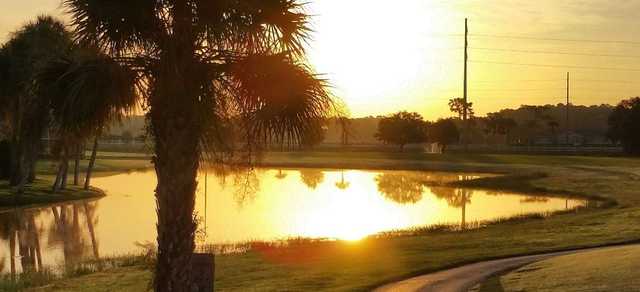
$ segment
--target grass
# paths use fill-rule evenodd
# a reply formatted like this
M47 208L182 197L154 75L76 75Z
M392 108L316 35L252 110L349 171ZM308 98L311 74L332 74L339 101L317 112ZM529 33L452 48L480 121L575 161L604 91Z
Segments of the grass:
M598 291L640 291L640 280L637 269L640 261L640 246L634 245L606 249L562 256L542 261L525 266L505 275L494 277L482 286L480 290L482 292L527 291L556 292Z
M126 158L105 158L103 159L97 159L94 166L94 175L99 176L111 175L119 173L149 169L153 167L150 159ZM57 171L57 162L49 160L39 160L36 166L36 173L39 175L54 175ZM80 167L80 171L83 179L87 168L88 162L87 160L81 160ZM72 171L73 165L71 162L70 167L70 171Z
M46 160L41 160L36 164L36 169L39 179L25 188L25 193L20 197L16 199L14 189L10 187L8 181L4 180L0 180L0 212L4 209L19 207L29 207L38 205L56 203L66 201L80 200L105 196L101 190L94 188L85 191L81 186L74 186L69 182L66 190L62 190L56 193L52 192L53 177L57 170L57 162ZM150 160L138 159L99 159L94 166L94 177L110 175L125 172L148 169L152 167ZM81 179L83 183L88 161L84 160L80 163ZM70 172L68 180L72 180L72 175Z
M101 190L93 188L89 190L85 190L80 186L69 185L67 189L56 192L57 193L52 192L51 187L52 183L50 179L38 179L32 184L28 185L25 189L25 193L19 197L15 196L14 191L6 180L0 181L0 212L4 209L15 208L16 206L27 207L38 205L56 203L64 201L82 200L104 196L104 194Z
M379 285L421 274L473 262L504 257L603 245L640 240L640 225L632 223L640 221L640 160L633 158L611 157L502 155L431 155L415 153L376 153L352 152L341 154L329 153L272 153L265 157L263 166L298 167L358 168L439 170L503 173L509 176L470 183L478 187L516 191L534 191L541 194L570 194L592 198L597 197L616 204L594 210L580 210L549 217L539 216L522 220L505 220L501 223L463 232L430 232L409 236L369 238L356 242L313 242L286 247L260 246L242 254L216 256L216 289L222 291L268 290L355 291L367 290ZM151 271L115 268L98 273L62 280L53 284L67 291L86 291L84 287L117 286L117 291L139 291L150 279Z

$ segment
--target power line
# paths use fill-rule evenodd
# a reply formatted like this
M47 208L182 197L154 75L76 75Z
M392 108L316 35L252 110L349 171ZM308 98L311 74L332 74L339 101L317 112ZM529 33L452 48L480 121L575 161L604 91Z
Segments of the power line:
M483 81L474 81L471 83L503 83L522 82L560 82L560 81L564 82L564 79L522 79L520 80L503 80Z
M506 89L498 88L473 88L472 91L545 91L560 90L564 90L564 88L504 88Z
M496 38L511 39L521 39L532 40L549 41L572 42L602 43L605 44L619 44L636 45L640 45L640 41L618 40L606 40L584 39L578 39L556 38L549 38L530 36L523 36L505 35L483 34L471 34L471 36L480 37Z
M585 53L578 53L558 51L529 50L514 49L492 48L483 48L473 47L470 49L478 50L493 51L510 52L521 53L544 54L570 55L590 56L603 57L609 57L632 58L640 58L640 55L634 55L612 54L607 54Z
M640 69L636 68L631 68L609 67L597 67L587 66L565 65L539 64L529 63L502 62L494 61L474 60L470 60L470 62L475 63L495 64L504 65L514 65L521 66L540 67L561 68L584 69L593 70L616 71L625 71L640 72Z

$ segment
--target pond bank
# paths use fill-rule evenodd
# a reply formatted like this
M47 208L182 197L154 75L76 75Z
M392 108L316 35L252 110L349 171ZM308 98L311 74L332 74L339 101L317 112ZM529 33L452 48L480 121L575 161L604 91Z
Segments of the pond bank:
M16 197L14 191L9 185L8 181L0 180L0 213L6 212L16 208L30 208L66 202L76 201L103 197L106 195L102 190L95 188L91 188L85 191L82 186L68 185L66 189L54 193L51 189L52 181L44 179L37 179L35 182L26 186L24 194Z

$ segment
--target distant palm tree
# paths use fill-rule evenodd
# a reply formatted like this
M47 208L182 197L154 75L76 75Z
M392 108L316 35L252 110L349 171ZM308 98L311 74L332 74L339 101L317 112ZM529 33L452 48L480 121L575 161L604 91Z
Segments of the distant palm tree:
M154 284L155 291L191 291L191 262L196 226L193 213L195 201L196 177L202 150L218 154L242 146L242 153L252 153L260 149L262 142L278 140L299 143L305 132L319 119L327 118L334 107L333 100L326 90L325 81L313 74L304 62L304 43L309 35L308 17L302 10L301 4L294 0L237 0L217 1L195 0L100 1L88 0L64 0L80 41L95 44L108 51L115 59L140 73L144 82L142 94L154 140L155 155L153 159L158 181L156 192L158 220L157 226L158 254ZM231 121L235 122L237 138L234 142L224 130Z
M39 153L40 138L49 124L49 100L34 90L33 81L40 69L49 61L67 53L71 47L72 41L70 33L66 31L64 24L53 18L45 16L41 16L34 22L29 23L12 35L10 39L1 49L3 68L5 78L0 78L0 113L8 114L11 127L11 178L10 183L18 188L17 194L22 193L25 184L35 178L35 164Z
M97 140L103 129L107 127L109 123L115 120L120 120L128 113L133 112L138 102L135 86L138 82L139 75L128 67L122 65L105 55L91 49L77 48L75 54L68 58L63 58L50 62L38 75L36 82L43 96L48 96L51 101L53 123L58 133L59 142L62 153L59 174L54 185L54 190L61 188L66 174L65 170L70 154L76 155L76 160L78 159L80 144L90 137L94 137L93 148L85 180L85 189L89 189L92 170L95 162L97 147Z

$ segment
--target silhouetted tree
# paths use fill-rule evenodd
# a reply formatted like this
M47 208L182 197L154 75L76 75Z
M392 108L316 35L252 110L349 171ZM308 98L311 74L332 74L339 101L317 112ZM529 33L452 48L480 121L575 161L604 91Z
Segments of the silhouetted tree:
M115 56L120 63L136 69L144 78L145 86L141 86L154 145L154 161L158 182L156 195L158 255L155 270L154 286L156 291L191 291L191 263L196 227L193 212L195 203L196 177L202 152L214 155L231 151L235 147L243 147L241 153L254 153L269 140L283 140L299 144L303 133L318 119L325 119L331 114L335 104L326 90L326 82L314 74L305 62L304 42L309 35L308 16L296 0L270 1L205 1L201 0L121 1L64 0L81 42L95 43ZM221 131L232 119L236 125L236 142Z
M340 126L341 133L340 131L340 141L342 146L346 146L350 144L349 143L350 139L354 137L354 131L351 120L348 117L344 116L345 117L340 117L336 119L336 123Z
M64 55L70 50L72 42L71 35L67 32L63 23L51 17L41 16L34 22L29 23L12 35L10 40L1 48L5 78L0 79L0 113L8 114L11 127L11 176L10 183L18 189L17 194L22 193L25 184L35 177L35 166L38 156L40 140L49 122L49 108L50 100L34 89L34 80L37 74L48 61Z
M427 131L425 122L420 114L402 111L387 117L383 118L379 121L377 133L374 135L377 139L385 143L398 145L401 151L403 151L405 145L412 143L422 143L427 141Z
M446 147L451 144L458 142L460 134L457 127L455 123L452 119L441 119L429 126L429 140L437 143L441 145L443 154L446 150Z
M324 125L323 121L316 121L314 125L305 131L302 135L301 142L301 146L307 148L312 148L317 145L323 142L326 136L326 128Z
M463 119L464 115L465 102L463 98L454 98L450 99L448 104L451 112L457 114L459 119ZM472 102L468 102L466 103L467 111L467 117L470 118L474 116L473 104Z
M39 90L51 100L52 114L60 150L60 168L59 173L62 177L56 179L57 184L54 183L54 190L62 188L66 173L65 169L71 156L75 156L77 162L79 158L81 145L89 138L94 137L92 152L85 180L85 189L89 188L92 170L95 162L97 147L97 138L106 127L114 120L121 120L124 115L132 112L138 99L135 87L138 81L138 74L101 53L93 49L87 49L77 48L71 57L58 59L50 62L43 68L36 79Z
M496 134L509 136L509 134L517 125L514 119L505 117L502 113L489 113L485 119L483 120L487 129L489 133L496 135Z
M622 145L626 153L634 155L640 155L640 97L636 97L621 101L614 109L608 120L609 129L607 133L608 138L616 143L620 142Z

